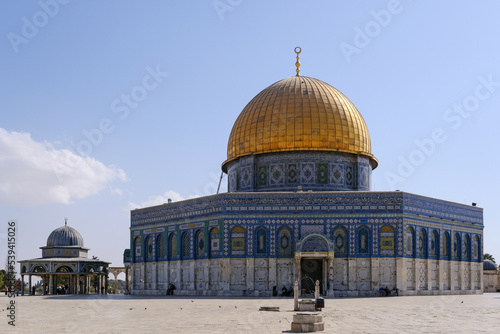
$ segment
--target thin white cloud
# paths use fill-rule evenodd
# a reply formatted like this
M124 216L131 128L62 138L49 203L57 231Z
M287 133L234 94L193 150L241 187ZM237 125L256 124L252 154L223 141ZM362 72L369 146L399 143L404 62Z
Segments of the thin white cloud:
M123 170L115 166L107 166L93 158L80 156L66 149L55 149L51 143L34 141L28 133L10 132L0 127L0 203L8 205L30 206L48 203L70 203L74 200L85 198L98 193L108 187L112 181L126 181L126 175Z
M175 191L170 190L161 195L151 196L145 201L138 204L136 203L130 202L128 206L130 210L147 207L164 204L164 203L168 203L169 198L170 199L175 202L197 197L198 196L189 196L188 198L184 198L182 195Z

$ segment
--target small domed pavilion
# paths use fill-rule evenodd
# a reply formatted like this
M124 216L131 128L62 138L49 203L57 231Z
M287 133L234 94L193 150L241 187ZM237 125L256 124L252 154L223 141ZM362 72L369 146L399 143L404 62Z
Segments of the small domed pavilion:
M103 293L107 290L108 280L107 282L108 268L110 262L102 261L96 258L88 259L88 252L89 248L85 248L83 238L77 230L67 225L67 219L65 219L65 225L52 231L47 240L46 246L40 247L42 250L42 257L34 259L19 261L21 268L22 291L24 295L24 277L28 275L29 283L29 295L33 293L31 276L39 276L43 279L44 294L68 293L71 294L87 294L91 293L91 286L96 293Z

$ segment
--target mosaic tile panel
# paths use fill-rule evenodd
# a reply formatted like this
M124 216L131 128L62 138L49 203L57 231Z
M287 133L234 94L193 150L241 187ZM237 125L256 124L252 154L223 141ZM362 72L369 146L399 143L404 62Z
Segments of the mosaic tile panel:
M283 162L278 164L270 164L269 169L270 173L269 178L269 184L272 185L284 185L285 183L285 170Z
M330 183L334 185L343 186L345 183L345 168L344 164L340 163L333 163L331 164L330 165Z
M298 182L298 171L297 164L295 163L290 163L288 164L287 165L287 183L290 184L297 184Z
M245 166L241 168L241 189L245 189L252 188L253 186L253 166Z
M306 163L300 163L300 172L299 170L300 182L302 184L314 184L315 182L315 176L314 167L315 167L314 163L310 163L308 162Z
M259 165L258 168L258 185L261 186L266 186L267 184L268 175L267 172L267 165Z
M317 183L320 184L328 184L328 164L326 163L318 163L317 166Z

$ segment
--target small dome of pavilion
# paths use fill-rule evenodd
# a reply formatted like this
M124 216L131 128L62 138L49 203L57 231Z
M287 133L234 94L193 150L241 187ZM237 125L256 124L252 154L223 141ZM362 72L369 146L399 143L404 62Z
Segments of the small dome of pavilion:
M483 270L497 270L497 265L495 263L488 259L485 259L483 262Z
M46 247L63 246L76 246L83 247L84 243L83 238L79 232L73 228L69 226L67 226L67 222L65 222L65 225L54 230L48 237Z

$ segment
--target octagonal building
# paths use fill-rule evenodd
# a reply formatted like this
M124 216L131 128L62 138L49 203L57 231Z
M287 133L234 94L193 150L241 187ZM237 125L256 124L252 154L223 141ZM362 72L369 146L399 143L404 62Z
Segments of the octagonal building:
M277 82L264 89L247 104L234 123L227 145L227 158L222 164L222 171L228 175L228 192L204 197L135 210L131 212L130 242L131 250L132 294L165 294L171 283L176 287L175 294L186 295L246 296L271 296L274 288L280 292L283 287L290 288L297 280L301 294L312 293L315 281L319 281L321 294L331 296L377 296L383 287L403 295L430 294L469 294L482 293L482 246L483 212L480 208L398 191L370 191L371 173L379 163L372 153L369 131L362 115L348 98L335 88L320 80L300 75L297 61L297 75Z

